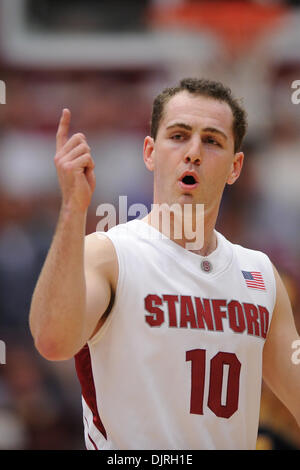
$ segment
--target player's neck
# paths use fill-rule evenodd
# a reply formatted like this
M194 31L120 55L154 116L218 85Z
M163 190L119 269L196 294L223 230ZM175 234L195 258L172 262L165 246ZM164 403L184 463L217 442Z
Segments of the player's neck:
M214 230L216 222L217 215L216 211L199 210L190 212L181 210L179 204L176 210L175 205L170 207L166 204L165 206L161 205L159 206L154 204L152 210L143 220L167 237L176 243L189 251L202 256L207 256L215 250L217 246L217 237Z

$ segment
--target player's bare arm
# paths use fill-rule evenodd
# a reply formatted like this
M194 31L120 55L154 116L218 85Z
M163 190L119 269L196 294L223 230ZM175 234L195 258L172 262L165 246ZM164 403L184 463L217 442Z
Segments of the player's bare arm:
M115 260L114 250L109 240L85 236L86 216L95 186L94 163L85 137L81 132L68 137L71 114L66 108L62 114L57 133L55 163L62 195L62 203L56 231L33 295L30 312L30 328L38 351L49 360L64 360L73 357L87 341L101 324L100 320L110 303L112 294L112 275L109 268L117 265L109 262Z
M292 342L300 338L296 329L291 304L286 289L275 267L274 271L276 282L276 288L277 292L276 301L270 328L264 348L263 359L263 377L266 383L276 395L285 405L293 415L300 426L300 404L299 400L300 384L300 366L293 363L291 359L292 353Z

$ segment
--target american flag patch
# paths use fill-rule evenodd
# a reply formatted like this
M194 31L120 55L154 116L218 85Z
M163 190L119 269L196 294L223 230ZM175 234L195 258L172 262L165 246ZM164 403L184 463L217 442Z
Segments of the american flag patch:
M245 280L247 287L256 289L265 290L266 290L263 278L261 273L260 272L250 271L252 272L246 271L242 271L243 276Z

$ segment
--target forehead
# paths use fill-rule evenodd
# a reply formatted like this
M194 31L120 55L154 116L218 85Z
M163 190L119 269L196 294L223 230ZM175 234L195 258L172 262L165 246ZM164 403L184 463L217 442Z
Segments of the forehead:
M177 122L183 122L192 126L193 127L214 127L221 130L227 135L233 137L233 115L230 106L225 102L216 100L216 99L190 93L186 91L182 91L172 97L165 105L160 127L165 128Z

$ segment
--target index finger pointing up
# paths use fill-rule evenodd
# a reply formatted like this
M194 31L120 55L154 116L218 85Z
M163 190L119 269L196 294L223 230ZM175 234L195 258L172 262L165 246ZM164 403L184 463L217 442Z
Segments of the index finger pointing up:
M56 136L56 148L58 152L68 140L68 136L71 117L71 113L69 109L65 108L66 109L63 109L58 128Z

